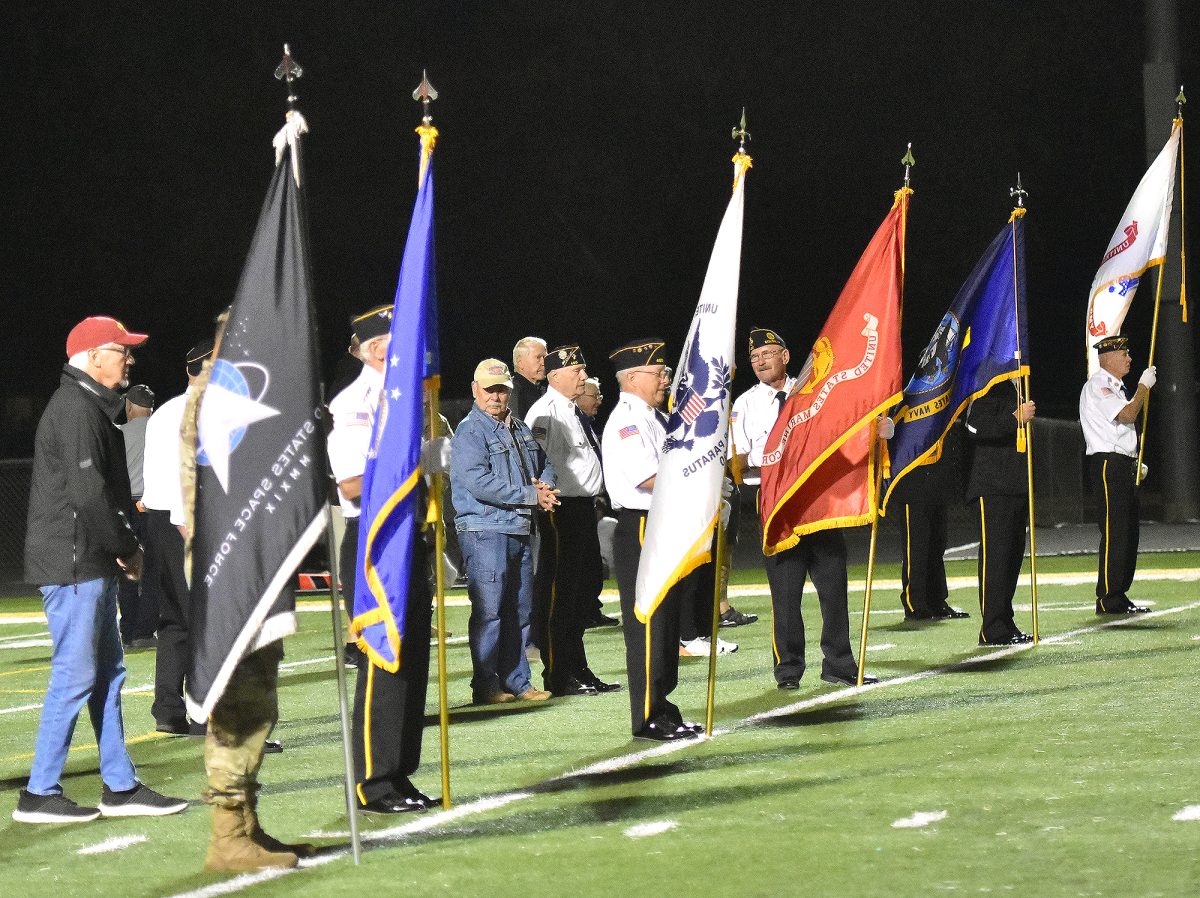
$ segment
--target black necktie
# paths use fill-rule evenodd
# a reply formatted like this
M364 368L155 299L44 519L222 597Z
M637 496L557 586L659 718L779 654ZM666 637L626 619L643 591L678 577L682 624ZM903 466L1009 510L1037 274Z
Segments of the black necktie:
M576 406L574 410L588 442L598 457L600 454L600 449L593 430L590 418L587 416Z
M788 397L786 392L781 390L774 395L778 406L777 411L777 416L781 413Z
M655 413L658 421L663 428L666 429L668 423L668 419L665 413L660 410L655 409Z

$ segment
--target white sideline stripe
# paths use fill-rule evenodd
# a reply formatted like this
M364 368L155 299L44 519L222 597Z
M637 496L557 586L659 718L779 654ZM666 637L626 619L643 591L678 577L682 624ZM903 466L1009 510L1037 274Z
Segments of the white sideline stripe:
M82 855L88 855L106 853L122 850L133 845L148 842L148 837L144 835L126 835L113 837L96 844L78 849L77 854Z
M974 549L980 546L980 541L969 542L969 543L947 548L944 553L944 556L963 551Z
M0 643L7 643L11 641L49 636L49 631L41 631L43 632L28 633L15 636L10 636L0 637Z
M751 716L714 732L712 738L760 722L833 702L871 690L917 681L1032 649L1035 645L1029 644L1008 647L919 673L887 680L874 684L831 691L807 700ZM409 824L364 835L364 839L399 838L410 833L428 830L442 824L532 797L537 793L530 791L516 791L487 798L428 815ZM270 870L241 875L225 882L190 892L179 893L171 898L211 898L240 891L255 884L348 856L350 849L343 850L301 861L299 868ZM681 740L597 763L577 771L553 777L549 782L590 774L610 772L634 766L644 759L672 753L708 740L701 738L693 740ZM1200 600L1189 604L1103 622L1039 641L1041 645L1153 618L1200 608Z
M880 651L895 648L897 644L891 643L884 643L876 645L869 645L866 650L867 652Z
M17 641L11 641L0 644L0 650L11 650L34 647L47 647L52 645L51 639L25 639Z
M661 834L676 829L678 824L674 821L668 820L664 820L634 825L624 830L624 835L631 838L641 838Z
M0 715L15 713L32 710L40 709L43 705L39 704L33 704L0 709Z
M43 707L43 703L34 704L0 709L0 715L19 712L39 709ZM141 686L122 689L122 695L128 694L143 693L154 691L154 684L146 684Z
M932 823L939 822L947 817L947 811L943 810L934 812L916 812L908 818L902 818L895 821L891 824L893 828L918 828L926 826Z
M1178 821L1193 821L1200 820L1200 805L1190 805L1185 807L1173 816L1171 820Z

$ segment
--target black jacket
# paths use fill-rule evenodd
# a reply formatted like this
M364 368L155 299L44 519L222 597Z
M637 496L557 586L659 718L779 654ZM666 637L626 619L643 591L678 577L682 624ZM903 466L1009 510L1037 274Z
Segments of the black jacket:
M975 400L968 409L965 423L967 434L973 450L967 486L966 499L972 499L992 495L1027 496L1027 462L1025 454L1017 451L1017 422L1014 414L1017 408L1018 396L1013 381L1003 381L996 384L984 395Z
M529 380L519 373L514 372L512 377L514 385L510 401L510 405L514 415L524 421L526 415L534 403L545 395L548 385L546 380L536 383Z
M60 386L52 396L40 420L36 434L25 549L25 581L35 585L78 583L120 574L117 558L125 558L136 552L139 544L126 516L131 500L123 437L115 423L124 416L124 398L68 364L61 373Z
M951 427L943 440L941 456L937 462L912 468L896 485L888 501L916 505L958 505L963 501L963 456L965 452L962 423L960 418Z

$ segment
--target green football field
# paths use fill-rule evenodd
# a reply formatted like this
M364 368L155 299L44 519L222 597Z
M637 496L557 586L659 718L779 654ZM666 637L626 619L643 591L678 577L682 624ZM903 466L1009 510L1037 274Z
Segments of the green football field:
M287 895L538 895L923 896L949 894L1048 896L1190 896L1200 894L1200 703L1196 697L1200 620L1200 554L1143 555L1134 598L1153 606L1153 613L1119 621L1094 615L1094 557L1039 559L1040 645L990 650L975 647L978 622L973 563L953 563L951 603L973 611L969 620L906 626L899 611L896 566L877 571L867 660L880 685L855 691L819 681L819 611L811 593L805 600L809 629L809 671L797 693L776 690L770 671L770 614L761 571L738 572L734 603L761 620L721 634L740 643L740 652L719 658L714 738L662 746L629 738L627 694L557 699L539 706L471 708L464 595L449 595L452 809L417 815L363 818L364 853L359 868L350 859L328 603L304 599L300 634L289 639L280 690L282 755L266 757L260 812L267 830L283 839L310 838L328 849L293 872L230 877L200 874L208 833L208 810L197 803L182 815L158 819L103 819L83 825L36 827L12 823L9 817L27 775L49 663L49 639L35 599L0 599L0 896ZM129 654L124 721L141 778L160 791L195 798L203 786L201 741L155 735L150 711L154 652ZM63 783L69 795L84 804L99 800L97 756L87 718L81 720ZM603 628L587 634L592 667L602 678L624 680L621 631ZM708 661L684 658L675 699L692 720L703 720ZM436 795L440 776L435 684L431 684L424 762L414 781ZM1029 589L1018 589L1018 625L1030 629ZM853 640L857 648L863 593L851 591Z

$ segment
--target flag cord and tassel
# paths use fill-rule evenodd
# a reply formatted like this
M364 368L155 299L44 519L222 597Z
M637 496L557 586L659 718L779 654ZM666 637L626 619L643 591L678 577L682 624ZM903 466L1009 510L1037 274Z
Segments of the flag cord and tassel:
M1180 264L1181 278L1179 300L1182 324L1188 323L1186 292L1186 236L1185 199L1186 195L1185 182L1183 108L1186 98L1181 84L1179 95L1175 98L1178 105L1178 114L1176 120L1180 134L1179 159L1180 209Z
M430 511L435 530L435 549L436 591L435 596L437 639L437 659L439 702L439 730L442 801L443 809L452 807L450 785L449 721L444 562L446 541L443 515L444 473L440 472L432 476ZM429 393L430 435L436 437L440 420L440 389L436 382L430 386Z
M861 628L856 686L861 687L864 683L869 618L877 540L879 516L877 507L882 483L883 470L882 455L878 450L878 423L874 420L871 425L871 455L873 466L874 493L872 499L872 517L864 596L863 618Z
M356 866L360 863L361 851L361 842L359 833L355 781L351 743L351 729L345 660L341 649L345 636L341 615L340 578L337 549L335 545L332 510L328 502L325 509L326 519L326 546L329 559L329 592L339 707L339 712L345 773L345 794L353 860Z

